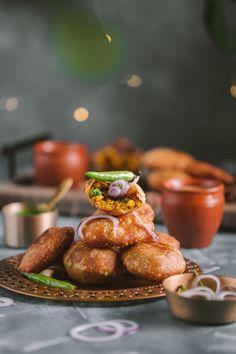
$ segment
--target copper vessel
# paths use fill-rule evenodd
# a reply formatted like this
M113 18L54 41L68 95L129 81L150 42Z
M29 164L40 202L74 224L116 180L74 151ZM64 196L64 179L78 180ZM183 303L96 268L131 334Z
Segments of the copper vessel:
M203 324L216 325L230 323L236 321L236 300L229 299L221 301L217 300L209 301L202 299L191 299L183 297L175 292L180 285L186 286L187 288L191 287L191 283L196 275L189 273L186 274L174 275L164 280L163 285L166 292L169 309L173 316L188 321ZM222 286L231 286L236 287L236 278L223 276L219 276ZM207 279L203 281L206 286L207 284Z
M170 179L165 182L164 185L162 197L162 211L164 221L171 235L175 236L181 242L181 247L188 248L199 248L206 247L210 245L220 225L223 216L224 208L224 186L220 182L206 179L188 178L186 179Z
M19 215L19 212L26 208L31 208L40 207L40 204L36 205L31 205L24 203L11 203L3 207L2 211L3 215L4 239L5 245L9 247L21 248L25 248L32 244L40 234L48 228L56 225L57 214L56 210L45 212L35 215L31 215L27 216Z

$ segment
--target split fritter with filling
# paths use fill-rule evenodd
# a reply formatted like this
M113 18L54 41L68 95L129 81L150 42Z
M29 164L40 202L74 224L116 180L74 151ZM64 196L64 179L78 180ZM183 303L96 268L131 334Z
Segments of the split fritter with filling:
M86 183L85 192L87 196L90 203L97 208L104 211L108 214L117 216L126 214L140 207L145 201L145 195L141 187L137 184L132 184L125 195L119 198L115 198L111 197L108 193L109 185L110 187L111 182L99 181L92 179Z

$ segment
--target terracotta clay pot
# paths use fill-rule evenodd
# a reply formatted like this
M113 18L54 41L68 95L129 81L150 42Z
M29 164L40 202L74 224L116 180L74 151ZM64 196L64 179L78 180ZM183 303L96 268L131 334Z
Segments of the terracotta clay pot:
M223 216L224 206L224 186L220 182L204 179L189 178L184 180L176 179L170 179L165 182L164 185L162 197L162 211L164 221L171 235L175 236L181 242L181 247L188 248L202 248L210 245L220 225Z
M34 145L34 150L33 161L36 184L48 186L58 186L65 178L70 177L74 179L73 187L76 187L80 181L84 179L84 174L88 167L88 152L84 144L70 143L62 141L47 140L47 141L40 142Z

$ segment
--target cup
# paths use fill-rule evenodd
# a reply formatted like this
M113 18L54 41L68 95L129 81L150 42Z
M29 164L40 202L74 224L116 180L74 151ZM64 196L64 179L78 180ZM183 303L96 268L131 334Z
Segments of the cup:
M26 216L19 213L26 208L28 209L40 207L40 204L36 205L32 205L24 203L10 203L2 208L3 218L4 235L4 239L5 245L9 247L20 248L26 248L30 246L37 238L40 234L50 227L56 226L57 215L57 211L53 210L48 212L42 212L38 214L34 215L28 215Z
M69 177L73 178L73 187L77 187L79 182L84 179L84 174L88 167L88 153L85 145L81 144L55 140L45 140L34 145L33 160L35 178L38 185L53 186L57 186L65 179Z
M188 248L202 248L210 245L220 225L223 216L225 200L224 197L224 185L219 182L214 180L191 178L185 179L169 179L164 184L162 198L162 211L164 221L171 235L175 236L180 241L181 247Z

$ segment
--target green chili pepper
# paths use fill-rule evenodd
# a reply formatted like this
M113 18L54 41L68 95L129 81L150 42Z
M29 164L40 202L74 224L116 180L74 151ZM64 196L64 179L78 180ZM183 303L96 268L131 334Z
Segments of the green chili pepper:
M77 287L68 282L58 280L41 274L32 273L24 272L22 274L27 278L30 280L34 281L34 282L46 285L53 287L58 288L69 290L73 290Z
M102 193L100 189L96 188L95 189L91 189L89 192L89 195L92 196L97 196L102 195Z
M136 176L133 172L129 171L110 171L102 172L88 171L85 173L85 177L86 176L93 179L103 181L112 181L121 180L132 181Z
M182 293L183 292L187 290L188 290L188 288L182 284L179 286L178 285L177 291L178 293L178 291Z

